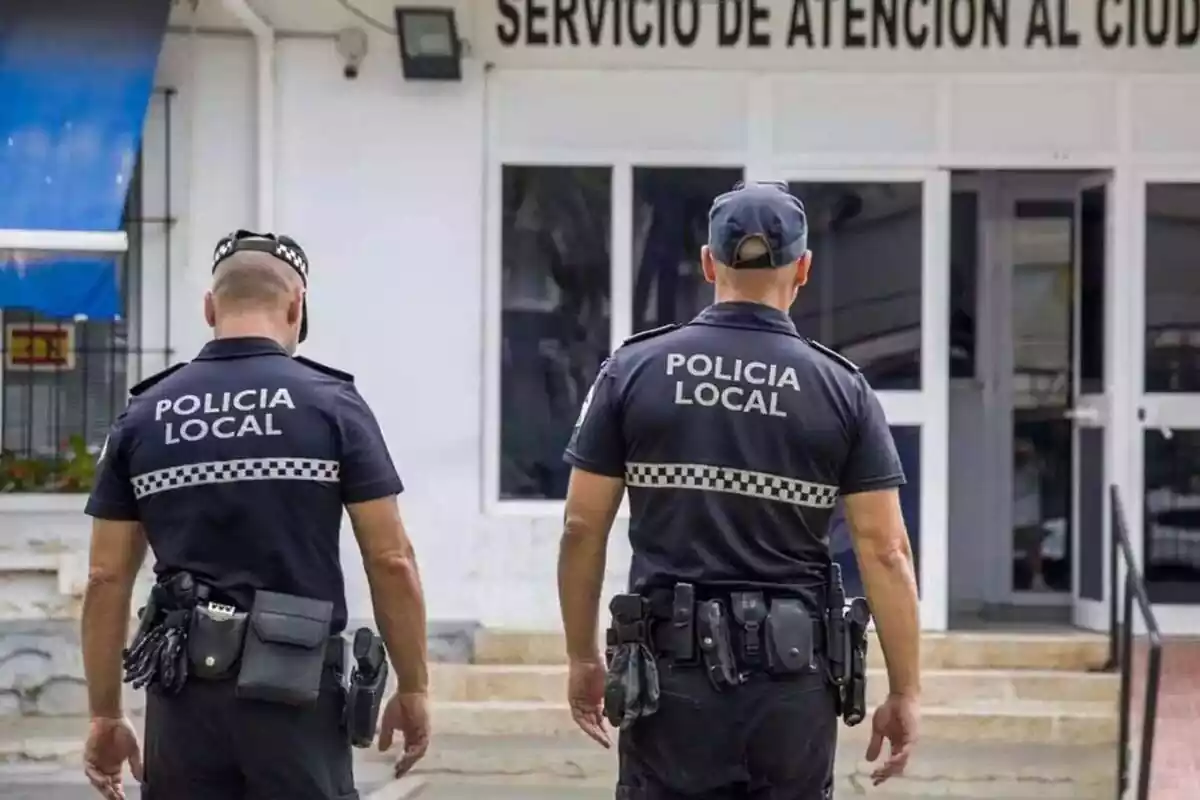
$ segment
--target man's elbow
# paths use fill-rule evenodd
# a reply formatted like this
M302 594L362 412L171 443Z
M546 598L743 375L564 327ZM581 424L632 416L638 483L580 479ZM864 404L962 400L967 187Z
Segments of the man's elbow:
M894 535L881 538L867 546L860 548L860 557L869 565L873 565L888 571L903 570L910 568L912 563L911 552L907 536L901 535Z
M127 571L110 567L92 566L89 570L85 587L86 594L93 595L100 593L124 591L132 587L134 576L127 574Z
M411 544L404 544L378 553L369 555L365 560L365 569L369 576L381 579L401 580L410 581L417 577L418 571L415 552Z

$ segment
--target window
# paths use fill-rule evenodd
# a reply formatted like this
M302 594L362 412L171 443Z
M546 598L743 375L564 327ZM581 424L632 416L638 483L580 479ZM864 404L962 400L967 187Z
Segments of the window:
M1144 431L1145 547L1146 576L1152 600L1156 602L1200 602L1200 429L1169 429Z
M132 179L122 225L129 238L129 249L114 262L122 315L116 320L57 319L20 308L0 311L3 334L0 350L4 357L0 385L0 491L65 492L90 490L95 459L114 420L125 407L132 375L138 375L137 328L141 298L140 203L140 169Z
M611 218L611 169L604 167L524 166L505 165L502 171L501 274L500 487L501 499L564 499L570 470L561 457L584 398L610 348Z
M1195 300L1200 293L1200 184L1150 184L1146 189L1145 254L1145 390L1149 392L1200 393L1200 304Z
M976 336L979 262L979 223L978 192L972 191L954 191L951 196L950 223L950 275L951 297L950 322L950 357L949 374L951 378L974 378L976 371Z
M633 171L633 331L638 332L666 324L687 322L713 301L713 288L704 280L700 264L700 250L707 240L708 213L713 200L719 195L730 190L742 176L741 168L677 168L635 167Z
M920 389L922 282L922 188L919 182L901 183L792 183L789 188L805 203L810 225L809 247L814 257L809 283L802 288L791 313L801 333L831 347L857 363L876 389Z

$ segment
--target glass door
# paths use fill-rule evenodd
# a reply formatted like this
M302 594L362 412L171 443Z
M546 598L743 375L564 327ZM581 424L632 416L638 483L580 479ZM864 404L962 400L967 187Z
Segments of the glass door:
M1196 608L1180 608L1200 604L1200 299L1200 175L1174 171L1139 182L1136 219L1142 222L1140 245L1144 253L1144 279L1140 310L1142 391L1138 409L1140 447L1143 509L1134 497L1126 503L1136 538L1139 521L1142 528L1143 565L1152 601L1163 606L1159 617L1166 629L1178 633L1200 633L1200 614Z
M1001 256L1007 267L1005 313L1001 313L997 375L1003 402L996 407L1010 409L1008 446L1000 450L1011 466L1002 472L1001 531L1009 540L1005 594L1010 605L1063 610L1047 616L1029 610L1028 619L1053 619L1088 627L1103 627L1105 616L1107 473L1107 402L1104 376L1107 263L1110 255L1109 180L1107 174L1043 175L1029 173L1003 176L1002 207L1007 220Z
M813 270L791 313L800 333L839 351L859 366L879 395L909 481L900 491L903 511L914 549L922 598L923 627L941 630L947 625L947 431L949 343L949 175L942 171L848 172L806 171L786 174L792 191L804 202L809 218ZM846 522L838 510L831 528L831 545L844 573L849 594L861 592L861 581Z
M1071 462L1071 526L1073 542L1071 565L1072 623L1095 631L1107 626L1108 608L1105 601L1108 575L1110 507L1107 488L1113 478L1108 468L1111 443L1108 427L1111 419L1105 377L1105 338L1113 293L1107 290L1112 252L1111 198L1112 182L1108 175L1089 176L1080 181L1076 194L1073 287L1072 405L1069 416L1073 420Z

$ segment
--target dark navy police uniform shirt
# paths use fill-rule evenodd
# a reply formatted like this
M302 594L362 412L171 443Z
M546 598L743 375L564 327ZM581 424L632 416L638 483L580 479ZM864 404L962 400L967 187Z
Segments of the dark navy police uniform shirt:
M822 585L830 559L827 534L834 506L840 495L896 487L906 481L881 405L862 374L846 359L799 336L789 316L779 310L752 303L721 303L709 307L687 325L634 336L605 363L586 401L564 458L581 470L625 479L630 499L631 591L640 592L685 582L776 588Z
M339 542L343 506L398 494L403 490L373 414L354 387L352 376L302 359L293 358L274 341L258 338L233 338L210 341L195 360L135 387L129 406L117 420L101 455L96 482L85 511L100 519L141 521L156 560L155 571L161 576L185 569L216 588L226 601L248 610L257 588L334 602L334 633L345 627L346 611Z

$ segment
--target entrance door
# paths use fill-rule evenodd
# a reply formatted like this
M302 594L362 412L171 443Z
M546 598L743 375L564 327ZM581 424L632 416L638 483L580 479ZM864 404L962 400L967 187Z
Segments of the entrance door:
M1108 179L1106 175L1031 173L1003 173L987 177L980 188L992 195L990 287L995 291L990 328L989 386L995 482L990 489L995 520L983 522L996 546L990 600L1010 609L1016 620L1069 622L1086 627L1104 626L1107 479L1105 465L1107 409L1103 374L1106 264L1112 248L1108 246Z
M1136 549L1140 545L1149 594L1165 632L1192 635L1200 633L1200 300L1200 277L1196 260L1200 247L1200 172L1173 170L1141 176L1133 218L1140 223L1140 243L1145 265L1135 323L1138 334L1130 344L1140 353L1141 370L1129 380L1140 380L1142 388L1137 410L1140 425L1133 452L1141 451L1139 470L1142 493L1132 493L1125 504Z

